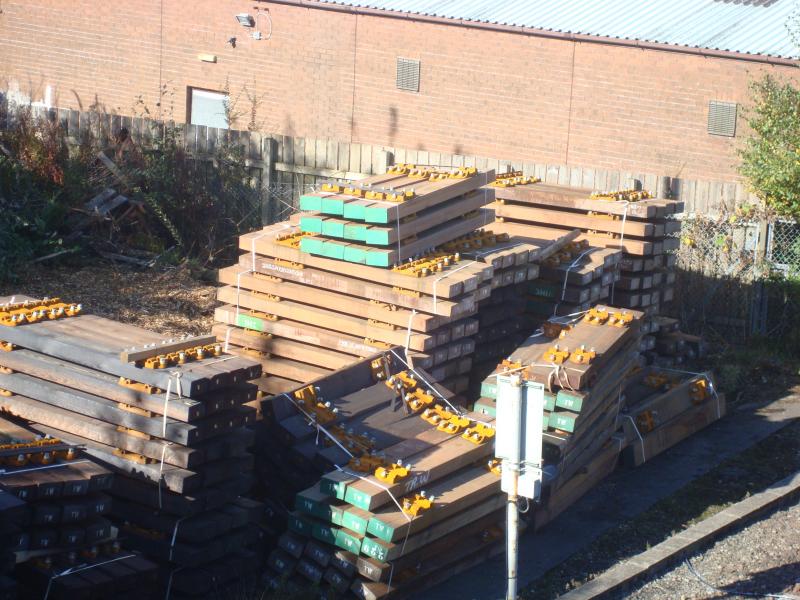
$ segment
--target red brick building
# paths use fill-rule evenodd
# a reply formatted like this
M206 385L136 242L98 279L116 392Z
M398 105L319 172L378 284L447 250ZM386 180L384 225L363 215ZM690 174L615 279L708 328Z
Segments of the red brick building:
M786 29L793 0L588 0L584 2L477 0L446 2L431 0L386 0L371 8L311 0L136 0L0 0L0 86L12 97L64 108L87 108L95 104L126 116L148 110L152 116L188 120L209 124L220 117L215 92L229 94L236 126L245 127L252 121L259 130L270 133L434 151L723 181L735 181L735 148L744 128L741 107L748 102L748 81L765 73L793 76L797 54Z

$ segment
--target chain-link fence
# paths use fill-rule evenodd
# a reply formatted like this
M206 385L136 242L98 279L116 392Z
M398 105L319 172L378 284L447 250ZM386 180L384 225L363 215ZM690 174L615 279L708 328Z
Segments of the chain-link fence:
M678 251L676 291L672 310L688 330L721 343L743 343L756 336L767 336L786 346L791 345L793 337L800 337L800 234L800 224L787 221L767 221L752 215L728 214L714 217L695 214L683 218L680 233L681 245Z

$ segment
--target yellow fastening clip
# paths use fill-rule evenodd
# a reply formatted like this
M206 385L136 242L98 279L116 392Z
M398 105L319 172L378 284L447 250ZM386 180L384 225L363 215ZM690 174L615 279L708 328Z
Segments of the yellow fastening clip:
M354 470L363 473L370 473L379 469L383 468L384 460L378 456L366 454L365 455L354 457L350 459L348 466Z
M412 413L416 413L431 405L434 401L434 396L418 388L417 388L405 395L404 399Z
M647 386L652 388L657 389L665 385L669 382L669 378L665 374L661 373L650 373L644 378L643 383Z
M427 498L424 491L416 494L412 497L403 498L402 503L402 509L404 513L416 517L422 512L431 508L433 504L434 497Z
M488 470L497 476L501 476L502 466L502 460L495 458L488 461L487 466Z
M448 420L455 415L438 404L431 408L427 408L422 412L421 418L430 424L436 426L438 426L440 422Z
M569 350L567 348L561 349L557 343L544 352L542 356L543 360L549 363L561 364L569 358L570 354Z
M321 192L337 193L341 193L344 187L339 184L335 183L323 183L321 187Z
M596 307L589 310L587 314L585 315L583 320L589 324L594 325L601 325L607 322L609 318L608 310L602 307Z
M387 354L371 361L370 366L373 377L377 382L387 378L389 358Z
M468 418L456 415L452 415L449 419L440 421L437 425L437 430L446 433L454 435L459 433L463 429L469 426L471 422Z
M609 325L621 328L626 327L633 321L633 316L625 310L620 312L614 312L609 318L608 323Z
M700 404L710 396L708 381L705 379L701 379L694 382L690 385L689 391L691 400L695 404Z
M275 241L278 244L292 248L299 248L301 241L304 237L313 237L317 235L316 233L308 232L295 232L276 236Z
M589 364L596 356L594 349L585 350L587 349L583 345L573 352L570 356L570 361L576 364Z
M650 411L645 411L636 417L636 422L637 428L640 433L648 433L655 429L655 421L653 413Z
M363 189L355 187L344 187L343 194L354 197L361 198L363 197L365 192Z
M475 423L472 427L468 427L461 437L477 445L482 444L495 436L495 430L493 427L480 423Z
M407 391L413 390L419 385L416 379L406 371L400 371L400 372L388 378L385 382L386 386L392 389L401 389Z
M407 477L410 471L410 466L403 466L399 460L388 467L380 466L373 471L376 478L383 482L393 485L399 480Z

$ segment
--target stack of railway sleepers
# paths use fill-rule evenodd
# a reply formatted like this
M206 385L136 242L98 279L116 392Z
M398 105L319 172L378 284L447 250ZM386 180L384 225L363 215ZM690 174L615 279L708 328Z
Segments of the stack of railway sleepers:
M550 503L550 512L555 515L554 504L564 501L564 492L557 491L594 461L601 461L606 468L621 451L620 444L612 441L619 427L618 418L623 389L633 369L641 364L639 349L643 312L597 305L584 315L569 319L553 318L497 367L496 372L485 380L481 390L481 397L474 405L474 411L493 416L496 404L496 376L509 373L518 373L525 380L545 384L544 422L545 504ZM571 485L585 492L587 484L577 486Z
M500 479L485 465L493 453L493 419L465 411L457 405L451 393L439 386L428 384L425 372L409 368L396 351L370 362L370 369L379 379L359 391L336 398L309 396L309 388L297 390L283 408L303 411L302 420L291 417L280 422L286 432L298 429L291 419L313 425L305 454L319 467L325 467L323 476L297 494L293 511L288 514L288 530L267 560L274 577L319 585L336 596L352 593L361 598L380 598L412 595L435 583L443 573L454 574L502 549L495 542L502 539L505 497L500 491ZM305 445L294 445L295 453Z
M636 467L725 415L726 411L725 397L715 389L713 376L709 373L694 374L649 365L634 376L625 390L622 420L627 446L623 455L626 463Z
M240 237L240 248L246 251L235 266L220 270L218 297L224 304L216 309L214 332L229 351L261 360L265 376L257 382L265 394L278 394L328 375L337 370L396 344L405 347L414 365L427 370L435 380L456 392L466 389L479 324L476 318L480 301L490 297L494 290L537 277L537 263L557 250L577 234L569 232L554 241L518 240L485 232L468 234L451 240L432 253L394 268L377 267L318 256L301 250L300 245L308 236L288 221Z
M173 594L205 594L213 576L219 586L228 572L216 573L204 565L238 559L258 531L250 525L260 516L260 506L235 499L250 488L253 457L248 449L255 434L245 426L255 420L255 410L242 404L256 399L257 387L248 381L261 375L260 364L225 352L214 336L166 340L152 332L83 313L79 307L53 300L35 300L18 296L0 300L0 340L5 351L0 353L1 409L31 422L33 430L83 447L86 454L115 471L111 516L120 527L126 546L141 551L161 565L162 586L169 581Z
M112 485L113 473L89 460L78 447L53 437L41 436L22 423L0 417L0 463L4 464L0 477L0 499L3 549L11 554L11 566L16 565L13 575L21 584L20 596L29 597L43 597L47 589L49 598L98 598L108 594L112 588L121 597L133 597L125 593L135 586L137 593L153 591L157 565L129 552L122 553L117 539L117 530L107 518L113 502L108 493ZM122 559L133 559L125 569L96 564L109 558L115 562ZM58 576L54 586L51 579L69 567L80 571L71 575Z
M473 168L461 168L450 171L439 171L401 164L390 167L385 174L372 176L355 182L322 184L321 191L301 196L299 224L302 232L309 234L300 240L300 250L315 255L379 267L391 267L410 259L414 259L436 247L469 233L493 220L493 212L481 208L493 200L492 190L480 187L494 180L494 171L480 172Z
M540 267L540 277L528 285L528 294L527 311L540 317L563 316L585 311L595 304L608 301L611 287L619 277L618 266L622 257L622 252L616 249L591 247L586 240L574 242L547 259Z
M497 230L519 235L546 237L572 227L582 230L581 238L593 246L622 249L623 253L619 266L619 280L613 283L609 301L616 306L635 308L650 313L657 313L660 306L671 301L673 297L675 255L670 252L677 249L679 240L671 235L679 230L680 224L669 216L682 211L682 202L654 199L646 192L627 190L609 193L537 183L495 188L496 201L493 205L497 219L503 221L503 227Z

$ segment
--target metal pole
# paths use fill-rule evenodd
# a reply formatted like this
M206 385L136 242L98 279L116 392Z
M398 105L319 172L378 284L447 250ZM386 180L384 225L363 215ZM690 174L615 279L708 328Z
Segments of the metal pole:
M517 497L519 472L518 467L514 466L511 475L512 486L511 491L508 495L507 514L507 530L506 534L507 542L507 591L506 600L516 600L517 596L518 541L518 508Z

